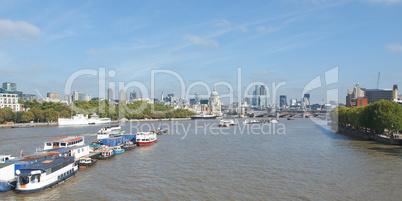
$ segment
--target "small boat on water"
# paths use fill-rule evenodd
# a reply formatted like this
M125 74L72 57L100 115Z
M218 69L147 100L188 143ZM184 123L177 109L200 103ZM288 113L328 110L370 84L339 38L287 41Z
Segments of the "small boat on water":
M86 158L81 158L78 162L79 167L80 169L83 168L89 167L97 163L97 161L98 160L94 159L88 157L84 157Z
M224 127L235 126L239 124L237 123L232 119L224 119L220 120L220 121L218 125L220 127Z
M112 148L114 150L115 154L120 154L124 153L125 149L120 146L116 146Z
M168 131L169 130L164 128L160 127L162 128L157 128L154 132L158 135L166 134Z
M258 119L260 120L256 119L247 119L242 123L245 124L263 124L270 123L270 120L266 119Z
M195 115L191 116L192 121L193 120L202 119L215 119L218 117L214 115L199 114L201 115Z
M269 122L273 124L279 123L280 122L276 119L273 119Z
M12 126L12 128L28 128L35 127L35 125L16 125Z
M36 162L21 168L16 171L18 178L16 187L15 192L20 193L30 193L40 191L54 186L66 180L75 174L78 170L78 166L73 157L52 157L47 159L43 161Z
M157 142L157 134L153 132L139 132L137 133L136 134L136 143L138 146L142 146L151 145Z
M115 153L113 149L104 149L99 156L98 159L103 160L113 158L115 155Z
M84 137L74 136L70 136L68 137L64 137L52 140L49 140L44 143L44 147L43 150L46 150L58 148L64 148L76 146L81 146L85 145L84 141Z
M136 148L138 146L130 141L129 141L125 143L124 143L122 147L125 151L131 150Z

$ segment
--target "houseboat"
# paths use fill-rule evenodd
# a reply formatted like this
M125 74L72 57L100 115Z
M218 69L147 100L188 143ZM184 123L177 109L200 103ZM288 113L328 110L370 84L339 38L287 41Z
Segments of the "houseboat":
M81 146L76 146L70 147L64 148L66 147L53 149L45 150L38 153L42 153L45 154L49 154L51 153L56 154L59 156L71 156L75 157L75 160L77 160L90 154L90 146L88 145L85 145Z
M40 191L49 188L58 184L66 180L75 174L78 170L78 164L74 161L74 157L54 157L48 158L46 160L34 163L21 168L15 172L18 177L16 188L14 192L21 193L30 193Z
M70 137L64 137L52 140L47 141L44 143L44 147L43 150L55 149L56 148L64 148L76 146L81 146L85 145L84 141L84 137L72 136L68 136Z
M157 134L153 132L139 132L137 133L136 134L136 143L138 146L142 146L151 145L157 142Z
M15 174L16 171L21 168L36 162L45 160L47 157L51 157L55 154L51 154L47 153L49 154L38 154L26 156L18 157L19 158L11 157L9 156L11 155L4 155L6 156L3 163L0 163L0 191L2 192L6 192L4 191L15 189L15 188L17 181L17 177Z

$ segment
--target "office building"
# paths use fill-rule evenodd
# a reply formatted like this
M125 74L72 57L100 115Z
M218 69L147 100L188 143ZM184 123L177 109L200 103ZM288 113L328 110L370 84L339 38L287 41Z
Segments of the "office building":
M280 102L280 108L283 108L287 106L287 96L285 95L280 95L279 100L280 98L279 104Z

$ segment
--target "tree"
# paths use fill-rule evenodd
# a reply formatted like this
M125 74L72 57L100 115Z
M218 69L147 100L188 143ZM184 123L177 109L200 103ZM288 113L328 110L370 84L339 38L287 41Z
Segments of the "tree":
M57 121L59 113L52 108L49 108L44 111L45 120L49 122L52 121Z
M33 121L35 117L34 115L31 111L28 111L22 116L21 121L24 122L28 122Z

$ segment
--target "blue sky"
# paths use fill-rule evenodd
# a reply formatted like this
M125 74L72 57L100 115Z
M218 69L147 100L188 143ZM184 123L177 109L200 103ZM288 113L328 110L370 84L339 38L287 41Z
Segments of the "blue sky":
M63 97L66 81L73 73L83 69L99 70L100 67L116 72L114 77L107 76L107 82L142 82L150 91L151 70L170 70L177 73L184 81L186 87L197 81L205 82L212 88L213 84L222 81L232 84L237 94L237 87L238 68L241 68L242 92L251 82L262 82L271 87L273 83L287 82L278 90L278 94L284 94L291 98L300 98L304 86L318 76L324 77L327 70L337 66L339 70L338 83L327 87L323 78L321 88L311 91L312 102L324 103L327 89L339 88L339 102L345 102L346 90L353 88L357 81L365 88L376 88L378 72L381 72L380 88L392 88L393 83L402 87L402 11L402 0L379 0L333 1L319 0L249 1L69 1L0 1L0 82L15 82L20 91L35 94L35 88L43 94L50 91L60 92ZM179 82L172 74L157 74L155 85L156 96L159 97L162 90L165 94L173 92L179 94ZM81 76L75 80L72 89L86 92L94 97L98 96L98 78L91 76ZM190 93L198 92L207 96L207 91L199 86L192 89ZM227 88L219 85L217 89L220 94L227 94Z

